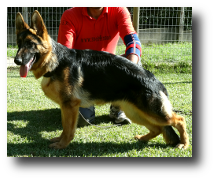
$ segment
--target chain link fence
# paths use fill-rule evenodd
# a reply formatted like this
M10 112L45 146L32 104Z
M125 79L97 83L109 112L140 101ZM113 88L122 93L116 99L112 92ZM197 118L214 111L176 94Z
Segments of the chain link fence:
M192 7L139 7L139 26L138 35L142 45L142 62L148 61L153 62L153 61L158 62L184 62L184 61L192 63ZM17 49L16 43L15 28L15 19L17 12L21 12L26 22L30 23L31 14L36 10L38 10L43 18L48 30L49 34L53 39L57 40L58 31L60 20L62 15L65 10L72 7L7 7L7 67L14 66L13 59L15 56ZM125 50L122 40L120 38L118 45L116 53L119 54L123 54ZM129 12L130 10L132 21L133 19L133 12L134 8L128 7Z

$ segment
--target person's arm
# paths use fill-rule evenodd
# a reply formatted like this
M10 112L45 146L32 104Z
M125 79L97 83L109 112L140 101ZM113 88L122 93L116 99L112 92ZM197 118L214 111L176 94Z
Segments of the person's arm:
M70 21L69 17L72 16L67 12L69 11L65 11L62 16L61 18L58 34L58 43L60 43L65 46L69 48L73 48L74 44L75 36L76 36L75 32L75 28L71 21Z
M140 59L141 53L142 52L141 45L140 41L136 33L132 24L130 14L127 8L119 8L117 19L120 36L126 46L125 57L126 57L133 62L137 64Z
M136 33L132 33L127 35L124 37L124 42L126 46L126 49L125 54L128 59L135 63L138 63L139 59L140 60L142 48L141 50L141 44L139 39Z

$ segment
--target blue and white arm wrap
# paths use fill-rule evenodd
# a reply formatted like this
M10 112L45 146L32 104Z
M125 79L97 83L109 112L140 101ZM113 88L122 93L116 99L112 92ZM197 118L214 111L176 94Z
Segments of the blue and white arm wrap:
M139 39L136 33L135 34L131 33L133 34L126 35L124 38L124 42L126 46L126 50L125 53L126 57L131 54L136 54L139 58L140 60L141 53L142 53L140 40Z

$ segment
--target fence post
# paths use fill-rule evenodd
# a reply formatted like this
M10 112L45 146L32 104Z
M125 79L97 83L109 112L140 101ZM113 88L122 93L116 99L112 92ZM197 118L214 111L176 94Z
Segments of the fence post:
M23 13L22 11L24 20L28 25L28 7L22 7L22 9Z
M184 7L180 7L179 10L179 29L178 33L179 33L178 37L178 41L181 42L183 40L183 36L184 24Z
M140 7L133 7L133 24L135 31L136 29L137 34L139 34L139 13Z

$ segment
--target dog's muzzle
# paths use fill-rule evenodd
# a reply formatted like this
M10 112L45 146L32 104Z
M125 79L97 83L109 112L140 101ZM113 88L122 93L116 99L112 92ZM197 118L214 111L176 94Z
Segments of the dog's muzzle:
M22 64L22 59L19 57L15 57L14 62L15 64L20 65Z

